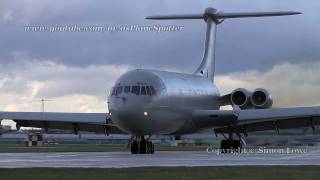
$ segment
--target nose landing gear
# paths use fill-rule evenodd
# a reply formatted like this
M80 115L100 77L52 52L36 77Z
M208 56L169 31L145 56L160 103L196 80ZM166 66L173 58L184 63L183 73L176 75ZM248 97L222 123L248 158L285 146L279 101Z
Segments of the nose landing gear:
M132 141L130 142L129 140L131 152L133 154L154 154L154 145L151 140L150 142L149 140L150 136L147 140L143 137L145 136L142 136L138 137L134 137Z

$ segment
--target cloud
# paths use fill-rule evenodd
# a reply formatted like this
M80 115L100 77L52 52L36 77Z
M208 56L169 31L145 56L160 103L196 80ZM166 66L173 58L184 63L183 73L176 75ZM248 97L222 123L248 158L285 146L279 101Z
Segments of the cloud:
M300 64L285 63L277 65L272 68L265 71L251 70L242 72L232 73L224 75L220 75L216 77L216 84L220 89L222 94L226 94L239 87L247 88L251 90L261 87L265 88L271 91L273 96L274 102L274 107L282 107L305 106L320 106L320 77L318 73L320 68L320 62L313 62L311 63L298 63Z
M295 10L304 12L303 15L296 16L226 20L223 24L219 25L217 37L217 70L219 74L253 69L266 70L282 62L298 63L308 59L308 61L317 61L319 56L320 40L319 33L320 27L318 21L319 17L318 8L320 2L313 0L302 1L294 0L285 0L280 2L275 0L265 0L257 1L245 0L237 2L233 0L215 1L207 0L203 1L183 0L168 1L146 0L135 2L128 0L117 1L61 0L54 1L46 0L2 0L0 4L0 58L1 64L10 63L14 58L11 52L22 51L38 59L50 59L56 63L71 66L80 66L114 64L126 64L132 67L154 68L158 69L177 68L185 72L192 72L200 62L202 56L205 32L205 23L201 21L150 21L143 18L148 15L159 14L202 13L205 7L211 6L224 11L264 11ZM24 32L24 25L68 25L73 24L92 25L118 25L131 24L150 25L154 24L165 25L179 25L184 26L184 31L177 32L154 33L150 32L132 33L38 33Z
M2 0L0 3L0 20L7 23L28 24L35 22L39 22L50 21L56 18L60 18L67 13L75 15L81 14L81 12L85 10L86 5L88 5L90 1L83 1L71 0L67 1L59 0L55 1L45 0L44 1L40 0ZM68 11L74 7L78 7L73 11Z
M54 101L46 103L51 111L74 112L82 112L99 111L106 112L106 97L109 90L113 85L116 79L122 74L130 69L128 66L111 65L97 66L92 65L85 67L70 67L60 64L54 63L48 60L44 61L44 60L39 61L35 60L28 61L24 60L11 63L0 72L0 107L2 110L23 111L40 111L40 101L35 101L44 98L54 99Z
M51 99L52 101L45 102L45 111L58 112L108 112L107 103L107 94L117 78L122 74L130 69L130 67L123 65L100 65L98 66L92 65L85 67L72 67L61 64L57 64L49 60L41 60L31 59L27 57L19 56L22 54L17 52L19 60L15 61L2 68L0 72L0 107L1 111L41 111L41 98ZM15 123L11 121L2 121L2 124L15 127Z

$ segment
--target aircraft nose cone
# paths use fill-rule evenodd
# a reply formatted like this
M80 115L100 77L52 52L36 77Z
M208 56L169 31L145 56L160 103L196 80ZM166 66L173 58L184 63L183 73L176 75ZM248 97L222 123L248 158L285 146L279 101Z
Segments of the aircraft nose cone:
M150 134L152 129L152 122L147 111L144 111L140 109L125 109L127 110L122 110L114 111L112 114L113 119L118 126L127 132L129 132L133 134Z

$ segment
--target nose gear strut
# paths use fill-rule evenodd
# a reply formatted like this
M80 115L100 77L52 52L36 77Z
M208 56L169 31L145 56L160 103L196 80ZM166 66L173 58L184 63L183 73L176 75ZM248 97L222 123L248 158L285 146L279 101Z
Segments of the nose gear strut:
M148 137L148 139L145 139L144 136L132 136L129 141L131 152L133 154L154 154L154 144L149 140L151 136Z

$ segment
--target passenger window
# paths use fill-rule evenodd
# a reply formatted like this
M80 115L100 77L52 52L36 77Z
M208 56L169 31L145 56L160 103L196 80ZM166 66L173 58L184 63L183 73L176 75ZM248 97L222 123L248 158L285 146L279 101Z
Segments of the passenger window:
M156 92L154 87L152 86L150 86L151 93L152 95L156 95Z
M131 92L137 95L141 94L140 93L140 86L132 86Z
M124 92L127 93L131 92L130 91L130 86L125 86L124 88Z
M141 89L141 95L146 95L146 90L145 86L142 86Z
M147 93L148 95L152 95L151 92L150 87L148 86L146 86Z
M122 93L123 89L123 88L124 87L120 86L118 87L117 87L116 91L116 95L118 95Z

